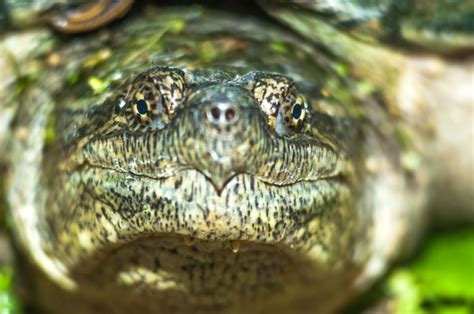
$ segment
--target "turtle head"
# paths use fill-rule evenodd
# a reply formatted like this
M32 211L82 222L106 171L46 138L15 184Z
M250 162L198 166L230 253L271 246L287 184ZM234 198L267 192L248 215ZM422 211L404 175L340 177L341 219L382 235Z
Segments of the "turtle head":
M259 269L274 259L271 254L280 254L277 264L283 267L290 267L287 254L313 259L322 265L350 252L346 250L353 234L349 205L352 195L348 182L352 165L345 148L343 121L316 110L298 86L285 75L263 72L234 73L227 71L194 71L160 66L139 74L119 89L101 105L95 106L86 114L91 119L86 128L78 130L68 150L68 156L60 166L62 171L55 181L66 193L50 201L52 210L47 213L51 228L51 254L61 255L61 259L73 273L93 274L100 260L114 266L116 276L130 273L123 268L133 259L143 270L155 267L148 264L152 255L161 261L171 250L180 252L167 266L193 261L214 254L237 273L242 264L234 260L232 251L252 259L264 251L270 252L258 265ZM54 215L54 208L60 208L62 215ZM122 252L116 257L112 252Z

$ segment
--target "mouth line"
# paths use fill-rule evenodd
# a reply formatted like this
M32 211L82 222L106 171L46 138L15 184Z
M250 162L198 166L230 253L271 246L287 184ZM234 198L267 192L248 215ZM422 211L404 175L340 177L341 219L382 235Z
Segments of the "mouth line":
M263 183L270 186L286 188L284 187L290 187L303 182L315 183L321 181L330 181L345 184L348 182L348 176L342 173L331 174L326 176L322 176L316 179L306 179L304 178L286 183L279 183L271 182L269 179L246 172L237 172L228 178L221 187L216 186L209 177L199 170L193 167L185 167L181 166L177 168L178 170L167 176L154 176L141 173L137 173L130 171L125 171L114 168L93 164L85 162L76 169L77 171L81 171L85 169L98 169L106 171L111 171L120 174L139 178L143 178L156 181L166 180L187 170L193 170L199 172L204 177L209 184L213 186L216 193L220 196L227 186L237 175L244 175L251 176Z

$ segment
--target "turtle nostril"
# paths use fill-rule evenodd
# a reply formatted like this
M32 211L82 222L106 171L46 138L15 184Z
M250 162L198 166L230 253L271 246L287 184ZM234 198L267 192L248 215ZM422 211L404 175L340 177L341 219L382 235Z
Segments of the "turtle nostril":
M219 120L220 116L221 113L219 108L217 107L212 107L210 111L211 113L212 118L213 118L217 121Z
M225 118L227 121L231 121L235 116L235 110L232 108L228 108L225 112Z
M214 125L221 127L233 125L237 123L239 119L240 112L239 108L233 105L225 103L220 103L214 104L209 105L205 111L205 116L207 116L207 120Z

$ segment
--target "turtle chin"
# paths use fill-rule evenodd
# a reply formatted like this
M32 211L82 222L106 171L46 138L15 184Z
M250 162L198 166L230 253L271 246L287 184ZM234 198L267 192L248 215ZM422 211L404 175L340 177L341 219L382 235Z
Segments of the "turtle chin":
M62 308L86 308L85 313L156 313L158 308L160 313L268 313L295 313L313 313L314 309L320 310L324 313L333 312L334 306L340 306L345 300L342 296L355 292L351 284L361 271L361 267L352 263L346 263L337 267L327 267L316 263L309 257L283 245L241 241L239 251L233 250L229 241L212 241L195 239L193 243L186 243L180 235L170 234L157 234L153 236L132 241L105 254L98 251L69 271L69 278L74 281L77 287L74 291L60 290L46 277L35 286L40 296L53 307L57 307L58 301ZM340 286L346 287L343 294L340 293ZM51 299L50 291L57 291ZM105 305L103 300L113 300Z
M107 290L117 290L125 291L140 288L153 293L181 293L201 298L208 294L214 298L222 298L230 290L234 290L236 286L245 287L257 286L263 283L274 288L279 285L283 285L285 276L294 262L297 266L296 254L288 247L272 244L266 244L247 241L227 241L194 239L190 240L174 233L162 233L132 241L119 247L105 255L99 254L72 271L70 275L80 283Z
M94 260L94 265L84 264L70 274L81 287L85 297L90 300L114 297L120 305L134 307L136 301L139 310L152 312L158 306L169 311L178 309L186 314L195 310L235 309L238 314L251 302L252 306L267 308L288 302L295 302L311 298L319 283L332 280L330 277L338 273L314 264L310 259L286 246L245 241L241 241L238 250L228 241L208 240L195 239L191 242L185 241L181 235L171 234L158 234L130 242L104 256L100 254L89 260ZM182 302L170 304L167 300L178 300ZM312 286L312 292L307 291L308 285ZM141 301L137 301L138 294ZM139 308L145 306L149 308Z

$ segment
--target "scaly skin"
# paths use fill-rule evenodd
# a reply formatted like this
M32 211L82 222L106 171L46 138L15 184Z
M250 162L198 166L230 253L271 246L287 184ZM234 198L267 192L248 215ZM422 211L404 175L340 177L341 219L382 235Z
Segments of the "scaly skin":
M423 187L415 172L408 173L399 165L400 143L392 137L383 137L393 129L391 118L371 95L357 94L357 81L343 78L334 70L336 62L278 27L233 15L217 14L193 8L185 12L162 10L121 23L98 37L91 36L56 43L55 49L38 57L33 63L40 69L17 100L18 110L13 120L9 148L8 202L17 245L32 264L25 266L35 287L30 296L43 308L53 312L120 313L185 313L205 311L220 313L265 312L300 313L327 312L343 305L370 277L379 275L388 261L410 245L416 234L422 217ZM138 106L144 97L149 102L146 115ZM292 114L296 103L302 105L302 114Z

